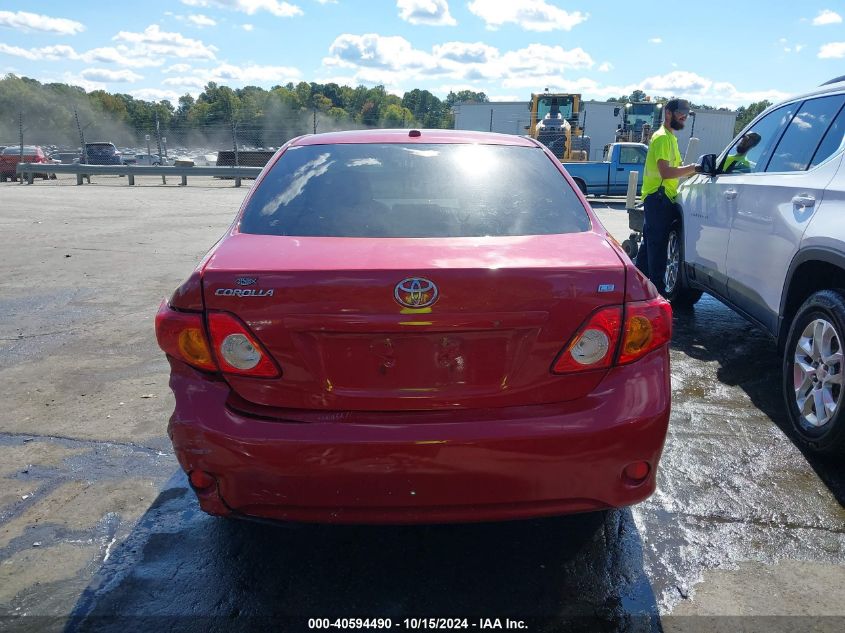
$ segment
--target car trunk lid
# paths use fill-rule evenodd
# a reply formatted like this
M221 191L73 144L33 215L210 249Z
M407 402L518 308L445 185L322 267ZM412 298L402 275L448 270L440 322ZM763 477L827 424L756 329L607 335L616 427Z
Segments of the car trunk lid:
M301 409L404 410L514 406L566 400L584 396L602 379L603 370L558 377L549 372L555 357L591 313L603 306L623 303L626 273L620 259L600 232L584 232L561 235L433 239L309 238L232 234L219 245L203 271L205 309L233 313L243 321L282 368L282 377L272 379L226 376L238 396L258 405Z

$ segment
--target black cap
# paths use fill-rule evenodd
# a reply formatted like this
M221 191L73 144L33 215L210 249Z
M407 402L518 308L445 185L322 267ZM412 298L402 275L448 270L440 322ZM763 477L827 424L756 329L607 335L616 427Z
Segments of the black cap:
M688 100L682 99L670 99L665 105L666 110L682 113L690 113L690 104Z

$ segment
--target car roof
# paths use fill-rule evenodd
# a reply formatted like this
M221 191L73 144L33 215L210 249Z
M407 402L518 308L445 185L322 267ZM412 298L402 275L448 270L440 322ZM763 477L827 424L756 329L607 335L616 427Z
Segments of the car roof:
M339 144L395 143L447 144L480 144L536 147L537 143L531 139L516 135L461 130L429 129L410 130L406 129L370 129L324 133L304 136L294 140L292 146Z

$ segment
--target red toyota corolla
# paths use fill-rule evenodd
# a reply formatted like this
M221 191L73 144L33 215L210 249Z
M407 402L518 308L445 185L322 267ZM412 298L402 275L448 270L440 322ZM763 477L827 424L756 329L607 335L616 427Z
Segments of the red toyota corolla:
M156 315L158 343L168 356L176 405L168 428L177 455L206 513L293 521L346 523L395 523L499 520L595 510L637 503L652 493L670 411L669 343L672 311L604 229L554 156L536 141L516 136L444 130L373 130L304 136L285 144L259 177L230 229Z

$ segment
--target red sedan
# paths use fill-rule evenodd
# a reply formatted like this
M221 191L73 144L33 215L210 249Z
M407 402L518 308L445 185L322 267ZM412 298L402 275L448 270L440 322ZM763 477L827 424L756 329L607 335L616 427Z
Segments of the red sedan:
M168 429L178 458L206 513L293 521L346 523L397 523L499 520L597 510L637 503L652 494L670 412L669 344L672 311L604 229L556 158L538 142L517 136L444 130L373 130L304 136L282 147L257 180L230 229L156 315L157 340L169 359L176 404Z
M0 179L4 182L9 178L13 180L18 178L16 171L17 166L20 162L31 163L51 163L52 161L45 154L40 146L13 146L6 146L0 153ZM48 179L48 174L38 174L44 179Z

